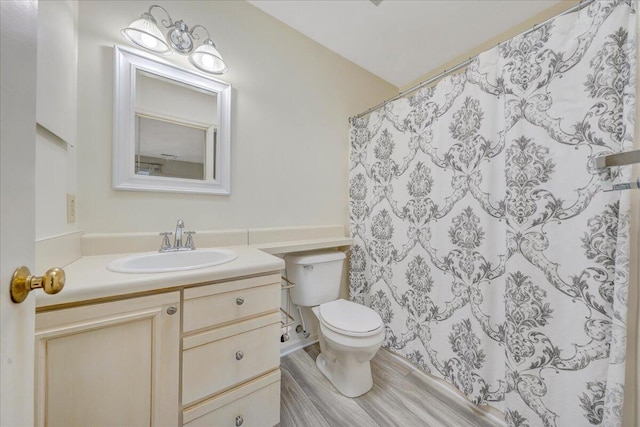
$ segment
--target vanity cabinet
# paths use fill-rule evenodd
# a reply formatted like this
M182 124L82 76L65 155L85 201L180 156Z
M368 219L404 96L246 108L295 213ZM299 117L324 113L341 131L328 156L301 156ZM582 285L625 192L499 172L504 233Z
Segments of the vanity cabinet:
M180 292L174 292L36 313L36 370L35 387L36 391L35 416L37 426L175 426L179 424L178 391L179 387L180 323Z
M61 427L74 426L224 426L271 426L279 423L280 403L279 337L280 333L280 273L274 273L226 280L209 284L178 286L152 295L79 305L41 309L36 314L35 420L37 426Z

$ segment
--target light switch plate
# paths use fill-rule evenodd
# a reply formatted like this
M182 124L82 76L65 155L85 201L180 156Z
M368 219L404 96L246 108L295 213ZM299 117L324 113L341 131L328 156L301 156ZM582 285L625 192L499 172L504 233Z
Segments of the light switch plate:
M67 223L72 224L70 223L75 223L76 219L76 202L75 195L73 194L68 194L68 192L66 196L67 204Z

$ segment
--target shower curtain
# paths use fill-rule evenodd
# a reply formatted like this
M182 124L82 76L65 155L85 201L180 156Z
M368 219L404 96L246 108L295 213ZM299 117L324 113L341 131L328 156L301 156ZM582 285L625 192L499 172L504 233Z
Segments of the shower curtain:
M381 110L352 121L349 183L351 232L354 240L350 261L350 291L352 300L368 305L380 314L386 326L385 347L409 359L424 370L451 383L476 404L488 403L503 411L509 426L541 426L620 425L624 378L629 237L629 193L603 191L605 185L628 174L624 168L599 172L592 167L593 157L631 149L633 138L635 67L635 12L632 1L602 0L576 13L561 16L478 56L463 73L443 78L439 83L385 105Z

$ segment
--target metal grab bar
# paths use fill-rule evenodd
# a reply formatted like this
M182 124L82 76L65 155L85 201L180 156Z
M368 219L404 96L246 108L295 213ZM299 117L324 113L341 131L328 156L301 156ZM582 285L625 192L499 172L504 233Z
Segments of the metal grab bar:
M608 168L625 166L635 164L640 164L640 150L633 150L614 154L599 156L593 160L593 165L596 169L601 170ZM614 183L603 186L603 191L607 192L614 191L630 190L635 189L640 189L640 176L635 181L618 183Z
M600 156L594 159L593 164L596 169L601 169L610 167L630 165L631 164L640 163L640 149L638 150L634 150L608 155Z
M636 189L640 189L640 178L639 176L636 180L636 181L620 183L612 184L611 187L607 188L603 188L603 191L607 192L614 191L629 190Z

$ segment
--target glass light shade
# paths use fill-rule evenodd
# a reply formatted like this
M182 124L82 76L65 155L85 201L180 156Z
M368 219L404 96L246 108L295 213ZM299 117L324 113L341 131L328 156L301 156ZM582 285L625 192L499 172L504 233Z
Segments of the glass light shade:
M197 68L207 73L214 74L223 74L227 72L228 68L217 49L216 50L215 45L211 39L206 39L189 57L189 61Z
M171 50L158 26L152 16L145 13L137 20L133 22L126 28L121 31L122 35L131 43L138 46L155 53L166 55L171 54Z

